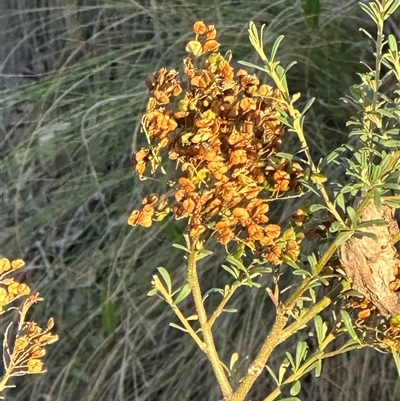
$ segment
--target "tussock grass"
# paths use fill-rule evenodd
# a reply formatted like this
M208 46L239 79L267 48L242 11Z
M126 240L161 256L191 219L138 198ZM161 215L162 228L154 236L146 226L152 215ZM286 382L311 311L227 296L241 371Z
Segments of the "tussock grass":
M140 120L147 98L144 80L149 73L163 66L171 68L179 67L193 22L199 19L217 25L223 49L232 49L235 58L258 63L248 41L246 24L251 20L266 24L266 49L280 33L286 35L278 56L283 63L299 60L291 72L289 85L293 92L302 92L304 102L314 95L317 99L307 123L314 152L323 154L346 139L345 123L348 112L338 100L355 81L359 58L368 61L369 46L357 29L361 26L368 28L367 18L359 12L356 1L322 1L317 21L303 12L300 1L201 1L111 0L37 1L3 2L1 59L2 119L0 134L1 220L1 253L27 260L27 279L40 290L46 301L36 311L35 320L54 315L60 340L47 356L48 373L38 378L24 378L17 391L9 393L9 400L45 401L218 400L219 393L205 358L186 335L167 326L175 318L160 300L146 297L155 268L160 265L170 268L177 282L184 267L181 252L169 245L180 240L181 226L172 220L148 230L127 227L126 218L144 195L142 183L133 177L128 156L132 148L140 148L144 140L139 134ZM303 400L397 400L400 389L390 357L371 352L339 357L325 364L322 379L317 381L310 376L301 396ZM264 290L245 291L231 303L240 312L217 324L220 345L227 361L236 346L242 358L255 353L268 325L272 305ZM211 285L217 285L220 272L216 266L204 265L204 274ZM261 399L263 388L273 385L265 375L253 392L252 399ZM154 192L165 184L153 181Z

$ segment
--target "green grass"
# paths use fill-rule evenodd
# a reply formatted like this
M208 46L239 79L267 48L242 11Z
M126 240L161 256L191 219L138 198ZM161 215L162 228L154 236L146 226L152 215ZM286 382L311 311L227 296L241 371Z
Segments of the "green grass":
M143 195L161 189L164 184L153 181L141 182L133 176L129 160L130 150L140 147L144 140L140 133L140 119L147 100L146 75L161 67L179 68L194 21L202 19L217 26L223 53L231 48L235 59L259 63L247 39L247 22L266 23L266 49L280 33L286 35L278 55L284 65L295 59L299 62L291 71L289 84L292 92L302 92L304 104L312 95L317 98L307 122L308 135L315 155L324 154L336 145L346 141L345 121L350 112L338 100L357 79L356 72L362 70L358 60L370 61L369 46L358 30L360 26L368 28L367 18L359 12L357 2L341 1L320 1L318 16L300 7L301 2L289 1L199 1L104 1L53 2L38 1L34 8L28 0L10 3L14 9L3 7L3 33L8 39L2 47L2 120L0 133L1 221L1 252L5 257L26 259L28 282L39 289L45 300L36 310L35 319L42 323L49 315L55 318L60 341L53 345L45 360L49 372L39 377L25 377L9 395L10 400L46 401L107 400L218 400L219 392L205 357L188 337L167 325L176 319L159 299L146 297L156 266L165 266L178 283L184 264L181 252L169 245L179 240L180 225L173 221L146 230L127 226L126 221L131 210L139 205ZM301 394L302 400L396 400L400 390L394 366L390 357L371 352L337 357L326 364L321 379L309 376ZM252 291L246 290L231 303L240 311L217 324L219 346L227 363L234 349L243 357L254 355L267 329L272 305L263 289ZM221 279L217 253L215 266L204 266L204 276L211 286ZM265 375L257 384L251 399L260 399L273 382ZM276 370L279 359L272 359L271 367ZM315 7L317 3L308 1L308 7Z

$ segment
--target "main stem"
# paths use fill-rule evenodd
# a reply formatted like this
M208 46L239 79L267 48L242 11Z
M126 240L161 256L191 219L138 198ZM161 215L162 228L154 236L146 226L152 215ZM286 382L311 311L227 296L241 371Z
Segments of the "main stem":
M288 316L284 314L278 309L274 324L257 356L249 368L247 374L241 382L239 387L237 390L229 400L232 401L243 401L258 377L262 372L269 357L274 350L282 341L280 335L286 324L288 319Z
M211 327L208 321L206 311L203 302L201 290L197 273L197 268L196 259L198 254L198 250L196 250L196 244L194 241L190 247L190 253L188 259L188 281L193 297L203 335L203 339L205 344L204 352L205 352L212 366L215 375L225 399L230 399L233 392L220 360L215 346Z

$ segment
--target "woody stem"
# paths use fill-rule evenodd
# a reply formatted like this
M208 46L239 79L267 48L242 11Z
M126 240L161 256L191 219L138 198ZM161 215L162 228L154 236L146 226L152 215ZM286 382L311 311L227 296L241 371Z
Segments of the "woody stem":
M212 366L215 375L225 399L229 399L232 395L232 389L224 370L216 349L210 323L207 318L206 311L203 302L197 271L197 265L196 261L199 252L196 248L196 242L193 242L190 246L188 237L187 239L190 251L188 258L188 281L193 297L203 335L203 339L205 344L204 352L205 352Z

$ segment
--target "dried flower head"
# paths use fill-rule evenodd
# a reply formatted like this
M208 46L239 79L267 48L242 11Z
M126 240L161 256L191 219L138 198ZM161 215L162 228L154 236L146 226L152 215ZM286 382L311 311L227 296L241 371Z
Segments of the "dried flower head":
M174 195L169 198L171 209L177 219L188 218L188 235L195 241L208 233L215 236L221 244L227 245L233 242L243 243L255 250L259 250L275 264L281 263L285 255L294 260L298 254L298 244L293 244L282 238L280 227L269 223L269 203L299 189L298 179L302 176L302 169L300 165L278 155L284 130L282 123L278 119L278 109L282 108L282 96L278 89L259 82L258 78L242 69L235 71L230 62L230 56L223 56L218 52L219 44L216 40L216 28L199 21L194 24L195 39L187 44L186 49L189 54L183 61L184 75L180 80L176 71L163 68L150 76L147 85L151 93L146 112L142 119L142 129L150 145L134 154L135 169L140 178L144 179L148 164L153 174L166 156L175 162L179 176L173 187ZM153 220L159 220L167 214L155 211L155 206L145 203L141 210L134 210L128 220L128 224L149 227Z

